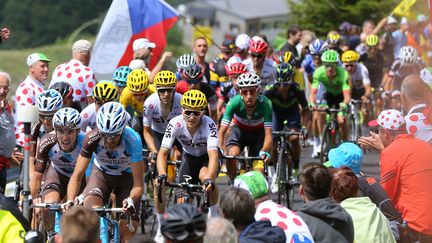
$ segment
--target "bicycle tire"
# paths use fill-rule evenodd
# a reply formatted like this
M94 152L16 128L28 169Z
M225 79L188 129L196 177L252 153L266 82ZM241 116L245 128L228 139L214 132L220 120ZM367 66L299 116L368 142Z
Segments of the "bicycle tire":
M278 158L276 168L276 173L277 179L276 177L276 182L278 186L277 199L278 204L282 204L283 200L284 186L283 182L285 173L282 172L284 172L283 159L284 150L280 151L278 151Z
M320 162L321 164L325 163L328 159L328 153L329 151L332 147L332 140L331 136L333 136L329 133L331 133L329 124L326 124L324 127L323 132L321 145Z
M286 186L287 208L292 209L294 202L294 198L295 194L294 189L295 189L291 182L293 180L293 176L294 162L292 158L292 150L290 145L288 141L286 143L287 158L288 160L287 173L287 181Z
M349 115L348 120L347 118L348 126L348 130L349 128L348 135L348 140L351 141L357 141L358 137L358 133L357 125L355 119L356 118L352 115Z

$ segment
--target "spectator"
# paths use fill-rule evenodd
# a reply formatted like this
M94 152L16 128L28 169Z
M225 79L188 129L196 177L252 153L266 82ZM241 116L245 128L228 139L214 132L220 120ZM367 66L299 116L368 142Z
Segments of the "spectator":
M233 223L239 236L239 243L256 242L280 242L278 243L286 242L286 237L283 230L277 226L272 226L270 220L263 220L255 221L254 217L255 211L255 203L249 192L243 189L234 187L227 189L220 199L220 207L222 216Z
M248 71L252 70L252 65L253 65L250 59L249 58L249 48L251 39L248 35L244 33L237 36L235 42L235 54L231 57L229 59L227 63L227 66L231 66L231 64L239 62L241 62L246 65Z
M388 194L390 199L406 221L413 241L428 242L432 242L432 212L430 209L432 205L432 182L430 179L432 175L432 147L427 143L421 140L415 138L410 134L405 134L405 126L401 112L394 110L383 110L377 119L370 122L369 126L379 126L379 137L382 143L378 148L381 150L380 161L380 170L381 184Z
M197 210L193 205L189 204L176 204L168 209L161 221L161 230L162 234L168 241L175 242L202 242L204 235L206 231L206 216Z
M92 70L88 67L90 61L92 45L88 40L78 40L73 44L72 49L72 58L69 62L58 65L54 71L52 75L52 80L50 86L57 82L66 81L71 84L74 91L73 97L73 101L80 105L82 109L88 104L93 103L92 94L92 90L96 83L94 74Z
M24 81L20 84L16 91L15 96L15 110L19 106L35 105L37 97L44 89L44 82L48 79L49 65L50 59L42 53L34 53L29 55L27 59L27 66L29 67L29 71L28 75ZM24 146L24 128L23 124L17 122L15 116L15 128L16 144L22 147Z
M305 203L298 211L298 215L306 222L315 242L348 242L352 243L354 239L354 232L353 223L350 215L338 204L329 197L331 188L332 178L330 171L323 165L319 163L312 162L305 165L303 167L299 177L300 181L299 193L305 202Z
M207 40L203 37L198 37L194 39L193 47L194 57L197 64L201 66L203 70L204 76L205 77L207 82L210 82L210 70L209 63L205 61L205 59L208 49L208 45Z
M381 37L380 44L380 48L382 51L384 55L385 61L385 66L388 70L389 69L394 61L394 57L395 41L392 34L397 28L397 21L394 17L390 16L389 16L386 23L385 30L384 34Z
M354 232L354 238L355 242L379 242L381 243L396 242L392 233L388 220L371 201L368 197L357 197L358 189L358 180L356 174L349 168L345 166L333 170L333 177L331 194L333 199L337 202L351 215L355 229Z
M0 43L1 43L8 40L10 36L10 30L7 28L4 28L0 29Z
M297 215L292 211L285 207L274 202L270 199L268 183L262 173L256 171L252 171L237 177L234 181L234 186L247 190L251 195L255 201L256 212L255 213L255 220L270 220L272 225L280 227L285 233L287 243L292 242L313 242L312 236L305 222Z
M226 219L222 218L212 218L208 220L207 225L207 229L206 233L204 237L204 243L236 243L238 242L236 229L232 223Z
M100 229L99 224L99 216L90 208L85 207L81 206L77 206L70 209L63 213L60 224L61 230L61 235L55 235L59 238L57 242L62 243L86 243L99 242L99 233Z
M409 28L408 20L404 17L403 16L400 22L400 29L396 30L392 32L392 36L394 40L394 45L393 54L394 59L395 59L399 58L399 54L401 47L405 46L407 43L407 32Z
M300 28L297 26L290 26L287 32L287 43L283 46L282 47L280 51L283 53L289 51L293 53L297 61L293 64L296 68L300 68L301 61L301 57L297 50L296 46L300 41L302 36L302 32Z
M1 193L0 194L0 242L23 242L26 231L32 230L28 222L24 217L20 210L17 207L15 203L7 198Z
M330 150L329 155L329 161L324 164L326 167L340 168L344 166L348 167L354 172L358 179L358 196L368 197L381 211L389 220L401 223L403 222L402 216L393 205L384 189L381 186L374 178L366 175L361 172L363 157L363 153L360 147L353 143L349 142L344 142L336 148Z
M0 143L0 193L4 193L5 188L7 183L7 170L9 166L9 162L13 159L13 153L15 145L15 136L13 128L14 126L14 120L11 106L8 101L7 97L9 90L11 79L8 73L0 71L0 138L1 136Z
M432 73L430 68L426 68L421 71L420 77L417 75L409 75L402 81L401 90L401 96L402 106L406 114L405 119L407 132L413 135L417 138L432 144L432 119L431 115L432 109L432 91L427 84L432 82ZM424 83L423 80L427 80Z

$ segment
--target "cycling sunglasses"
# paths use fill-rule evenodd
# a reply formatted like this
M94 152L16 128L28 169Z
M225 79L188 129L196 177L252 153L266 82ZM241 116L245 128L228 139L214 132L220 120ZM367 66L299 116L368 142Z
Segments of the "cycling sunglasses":
M288 87L292 84L289 82L284 82L282 83L277 83L275 84L279 87Z
M324 64L325 68L331 68L329 67L333 68L336 68L337 66L337 64L331 63L328 63Z
M119 133L111 134L101 133L101 137L105 139L116 139L120 137L121 136L121 132Z
M256 87L255 89L240 89L240 91L241 95L245 96L249 94L251 95L255 95L257 92L258 91Z
M167 93L171 93L175 90L172 88L158 88L157 91L158 93L163 94Z
M41 121L46 120L48 121L53 120L53 116L55 115L46 115L40 114L39 116L40 120L43 120Z
M187 82L189 84L196 84L201 83L201 79L188 79Z
M345 64L343 65L347 68L349 67L353 67L356 65L354 64Z
M261 58L265 56L264 54L255 53L251 53L251 57L256 58Z
M192 114L194 117L198 117L204 112L202 111L198 111L188 110L184 110L183 112L186 117L190 117Z

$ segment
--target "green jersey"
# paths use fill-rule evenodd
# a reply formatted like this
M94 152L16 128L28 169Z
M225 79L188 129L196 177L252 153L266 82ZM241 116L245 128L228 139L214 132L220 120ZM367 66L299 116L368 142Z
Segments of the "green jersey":
M241 96L237 95L231 99L227 105L224 115L221 122L222 125L229 126L232 119L234 119L234 123L243 129L250 129L248 130L267 128L272 128L272 105L270 100L266 97L262 95L259 95L255 109L251 117L248 117L246 110L246 106Z
M317 90L320 83L324 85L326 92L327 92L333 95L338 95L346 91L350 92L350 87L348 79L349 77L348 72L342 67L337 66L335 77L331 80L330 81L326 73L326 69L324 65L316 69L313 75L312 90Z

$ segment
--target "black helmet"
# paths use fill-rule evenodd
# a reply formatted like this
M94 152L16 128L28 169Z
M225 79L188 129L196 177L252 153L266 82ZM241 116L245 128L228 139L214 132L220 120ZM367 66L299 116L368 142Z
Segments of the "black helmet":
M226 70L226 61L224 59L217 57L213 60L213 70L211 70L219 76L219 77L228 76Z
M221 47L221 51L224 52L232 52L235 48L235 43L233 39L225 39L222 44Z
M49 89L53 89L59 92L64 100L65 97L66 98L70 97L73 93L73 89L71 85L68 83L64 81L61 81L57 82L52 85L51 85Z
M206 215L198 211L193 205L189 204L176 204L168 209L161 221L161 229L162 235L168 239L175 241L188 241L202 239L204 236L206 229Z
M276 74L277 74L276 78L276 82L279 83L291 83L294 76L294 71L293 67L290 64L283 62L279 64L278 64L276 68Z
M187 79L198 79L202 77L204 73L203 74L202 69L200 65L198 64L192 64L188 66L183 70L183 72Z

